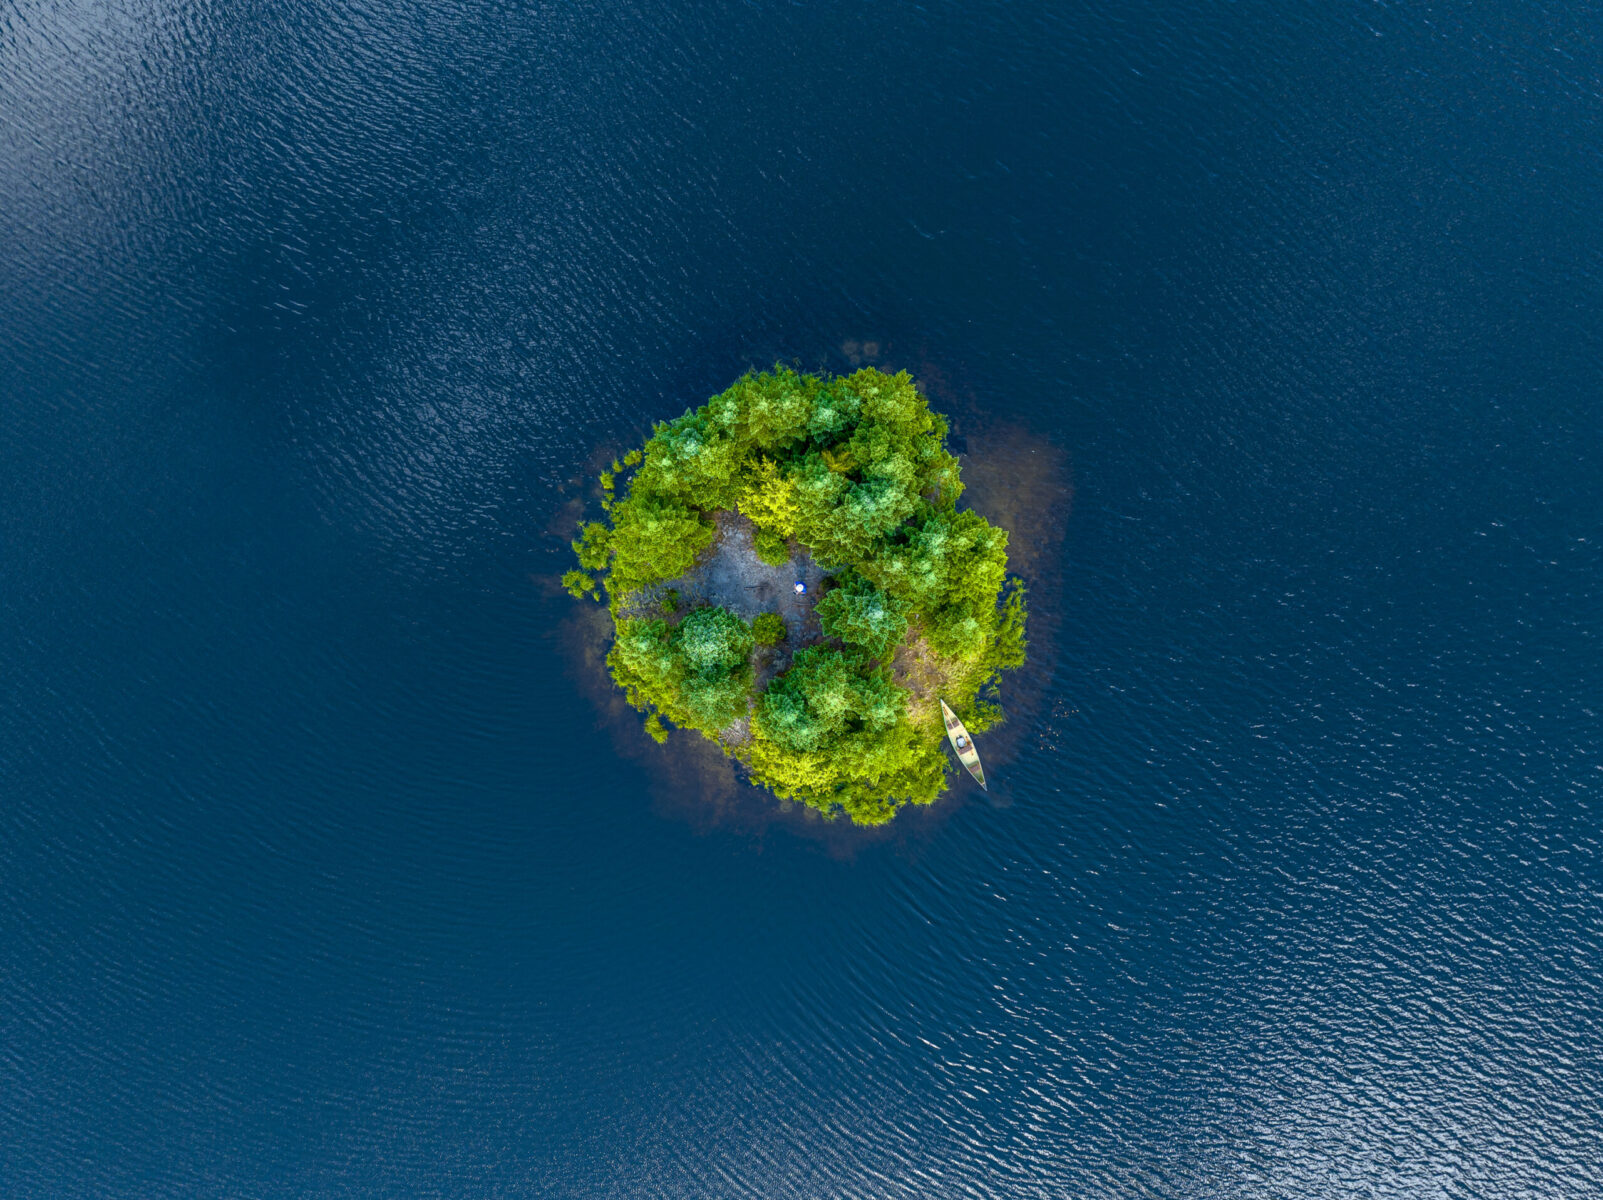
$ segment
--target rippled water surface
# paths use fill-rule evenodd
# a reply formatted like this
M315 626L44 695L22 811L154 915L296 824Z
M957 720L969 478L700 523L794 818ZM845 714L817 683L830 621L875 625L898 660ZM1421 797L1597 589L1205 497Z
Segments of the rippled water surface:
M1594 1197L1603 1193L1603 764L1598 735L1603 599L1599 14L1587 5L561 4L14 0L0 8L0 1171L5 1197ZM657 750L594 677L595 622L554 587L594 467L751 365L864 360L914 371L952 418L976 503L1011 526L1035 606L1034 660L1007 691L1011 722L986 741L991 798L960 783L942 804L870 835L780 811L694 744Z

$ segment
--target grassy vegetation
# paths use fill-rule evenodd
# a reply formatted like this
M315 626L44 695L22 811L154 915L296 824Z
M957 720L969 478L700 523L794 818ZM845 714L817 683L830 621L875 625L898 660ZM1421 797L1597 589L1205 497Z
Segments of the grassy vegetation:
M930 409L909 376L866 369L845 377L821 377L780 368L747 375L699 408L657 428L642 450L632 450L601 476L607 521L585 524L573 546L581 566L562 581L575 597L593 593L600 572L618 634L607 664L633 704L648 713L647 732L666 738L662 720L711 736L747 766L753 781L828 813L841 811L862 824L887 821L902 803L931 803L945 786L942 730L932 687L978 732L1001 719L993 694L1001 671L1021 665L1025 656L1023 588L1007 578L1007 533L956 504L962 492L958 463L945 449L946 421ZM664 617L641 618L637 598L689 571L716 535L712 515L734 509L755 523L757 552L764 562L784 563L793 538L832 574L816 610L827 639L797 650L788 669L756 693L751 653L786 636L762 615L751 625L722 608L702 607L673 620L676 606L653 605ZM749 727L734 736L730 728L749 715Z

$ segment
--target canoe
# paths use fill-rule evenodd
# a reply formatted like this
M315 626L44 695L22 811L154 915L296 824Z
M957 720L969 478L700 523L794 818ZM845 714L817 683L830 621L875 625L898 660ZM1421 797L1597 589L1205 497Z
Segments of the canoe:
M940 703L944 719L947 737L959 759L974 779L984 790L988 790L979 756L974 746L972 738L961 721L942 699Z

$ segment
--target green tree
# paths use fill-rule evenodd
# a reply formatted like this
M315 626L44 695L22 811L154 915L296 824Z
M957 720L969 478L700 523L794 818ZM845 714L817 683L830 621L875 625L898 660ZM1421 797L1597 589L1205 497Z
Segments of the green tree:
M635 475L631 495L643 491L680 506L712 510L732 507L738 495L746 448L711 421L705 413L698 410L660 427L645 449L644 462Z
M796 534L799 511L796 481L774 459L763 457L755 465L737 501L738 509L764 532L784 539Z
M752 682L750 667L726 674L696 675L686 678L683 694L685 706L690 716L690 723L703 730L717 732L747 713Z
M690 569L699 553L711 543L715 530L696 511L647 495L634 495L615 506L612 512L613 532L610 541L614 553L613 572L625 591L660 580L675 578Z
M751 628L735 614L717 606L692 611L672 632L669 642L685 664L681 684L681 699L689 718L686 723L705 730L719 730L746 712L752 684L752 671L748 660L755 641Z
M897 722L905 702L905 694L884 671L876 670L861 656L820 646L811 646L797 652L790 669L767 688L759 705L760 733L789 750L804 751L818 749L824 739L841 733L888 729Z
M816 610L825 633L862 648L873 658L883 658L902 640L908 628L907 615L910 605L877 589L863 577L853 572L819 600Z
M754 645L754 636L751 629L739 616L721 607L705 607L690 613L674 630L674 640L689 669L704 674L715 672L724 673L746 661Z

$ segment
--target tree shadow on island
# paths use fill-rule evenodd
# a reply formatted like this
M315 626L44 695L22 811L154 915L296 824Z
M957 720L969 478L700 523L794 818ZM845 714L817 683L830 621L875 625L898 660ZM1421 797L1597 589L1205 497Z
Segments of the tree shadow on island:
M948 416L954 430L948 444L960 460L965 491L961 503L1009 532L1009 569L1029 588L1028 655L1025 665L1006 674L1000 693L1007 720L984 735L980 747L992 785L990 794L980 791L952 757L945 790L933 805L902 805L893 821L881 826L857 826L842 814L829 818L799 802L779 800L771 791L748 784L740 766L711 741L694 730L676 730L660 746L645 732L642 714L628 704L604 662L614 633L604 606L579 604L553 630L573 682L593 706L616 752L645 769L653 812L704 834L733 833L761 844L772 832L796 836L820 845L833 857L850 857L866 847L889 844L915 849L943 827L955 812L975 802L1002 809L1023 798L1009 785L1007 768L1031 745L1030 734L1046 703L1061 636L1062 546L1073 497L1067 454L1021 423L995 420L974 389L952 384L949 373L915 355L914 377L934 407ZM565 539L587 506L579 495L564 505L548 532Z

